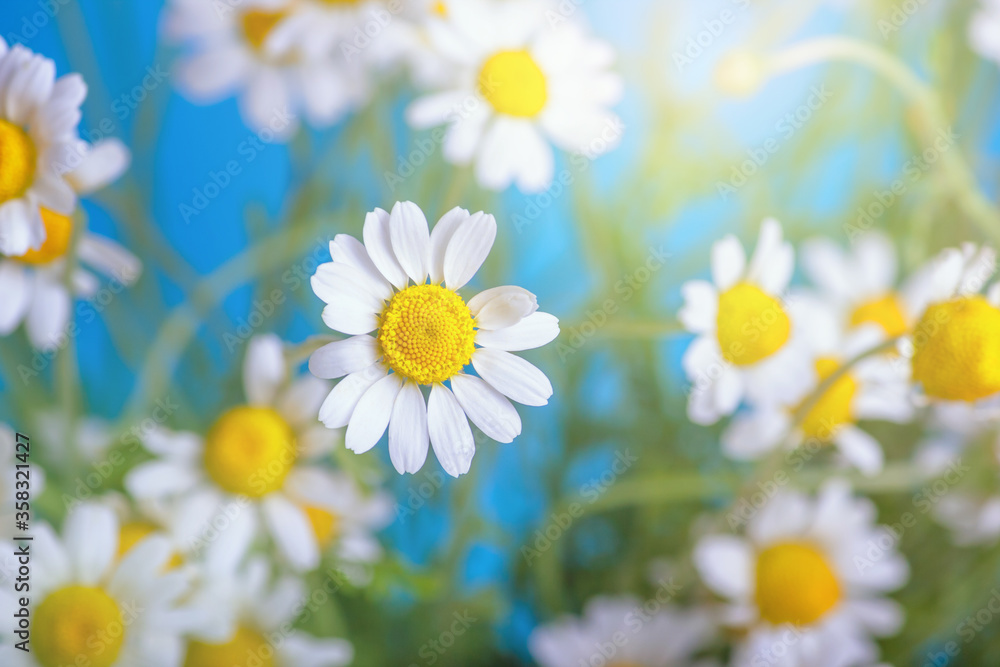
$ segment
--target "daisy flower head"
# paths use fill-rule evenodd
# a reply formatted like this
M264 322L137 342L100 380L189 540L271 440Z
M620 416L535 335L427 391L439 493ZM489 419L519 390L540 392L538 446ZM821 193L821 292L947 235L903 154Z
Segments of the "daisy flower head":
M691 664L691 655L700 648L713 631L712 623L705 613L662 606L653 613L646 611L644 600L627 597L598 597L588 601L582 618L565 617L535 629L529 638L529 650L540 667L577 667L581 665L604 665L619 667L678 667Z
M153 432L142 443L157 457L132 469L125 477L125 489L139 502L151 499L175 499L185 495L210 494L215 508L237 508L224 534L262 531L271 535L281 555L297 570L311 570L320 563L320 538L314 518L325 510L297 501L300 496L320 495L326 488L313 492L313 486L329 474L318 461L330 452L342 435L315 423L315 415L329 389L328 384L309 375L291 378L279 338L269 334L251 338L242 372L247 403L230 408L219 415L204 437L191 433ZM218 509L198 525L226 512Z
M698 335L683 355L683 366L692 386L689 396L688 415L695 423L709 425L734 412L745 398L757 406L788 405L802 398L814 381L809 359L789 303L784 296L794 268L794 249L784 240L780 223L768 218L762 224L757 246L748 267L744 250L737 237L729 235L713 245L711 262L712 282L701 280L689 281L682 286L683 306L677 316L687 330Z
M959 249L951 248L940 253L926 273L920 293L927 306L901 350L911 361L913 380L921 385L924 395L932 400L975 402L1000 393L1000 283L994 285L984 293L984 289L996 270L996 254L994 250L967 244Z
M973 14L969 27L969 38L971 47L982 56L1000 63L1000 0L981 0L978 10Z
M183 646L181 635L191 627L192 617L180 610L179 602L189 589L188 576L185 572L167 570L170 549L167 540L154 536L142 541L123 559L117 562L118 526L113 510L100 504L86 503L76 507L67 516L60 539L47 524L38 524L33 528L32 556L30 653L16 649L11 641L5 641L0 648L0 663L10 667L56 667L85 664L95 667L131 667L135 665L180 665ZM6 589L0 595L0 603L8 616L13 615L16 601Z
M490 439L510 443L521 431L521 419L509 399L530 406L544 406L553 392L549 381L539 368L511 353L543 346L559 334L557 318L539 311L535 295L517 286L491 288L466 301L458 293L473 277L489 253L497 233L494 216L455 208L444 215L430 233L424 213L412 202L396 203L391 214L379 208L367 215L363 231L364 244L347 235L337 235L330 245L333 262L321 265L312 279L313 291L327 304L322 315L328 327L351 337L325 345L312 355L308 367L318 378L342 378L318 411L320 420L330 428L346 427L346 447L360 455L375 446L388 427L389 456L398 473L414 473L424 465L430 443L445 472L456 477L468 471L476 449L469 419ZM426 401L421 386L430 388ZM464 372L470 364L477 375Z
M6 296L0 303L0 336L10 335L22 322L32 347L48 351L59 346L67 335L72 316L74 298L92 299L101 291L101 281L95 273L103 274L116 284L116 289L132 284L141 275L142 263L131 253L114 241L88 231L75 229L81 219L74 214L75 202L65 214L44 204L35 206L43 232L43 242L26 252L0 255L0 292ZM111 139L92 145L77 140L66 145L66 160L77 160L78 166L68 174L68 183L74 198L101 188L115 180L125 171L130 161L129 151L121 142ZM67 287L66 273L71 263L74 267Z
M415 101L406 112L409 124L420 129L449 124L443 150L446 161L462 165L474 163L477 181L485 188L501 191L514 183L525 193L546 190L553 180L554 158L549 141L564 150L593 157L618 145L622 130L621 120L608 109L621 99L623 87L620 77L610 69L616 55L609 46L590 37L580 24L570 19L553 25L546 16L547 2L467 0L448 3L445 20L429 26L429 36L435 52L447 63L450 76L442 78L431 93Z
M839 319L822 301L803 295L796 298L797 319L811 352L816 381L806 398L789 405L771 404L738 412L722 436L723 451L729 456L738 459L753 459L783 444L791 450L804 446L812 454L832 444L846 462L868 475L881 472L885 456L877 440L857 425L860 420L881 420L899 423L909 422L914 413L908 367L885 355L863 356L884 341L884 332L877 324L867 324L843 333ZM857 359L849 368L845 364Z
M908 577L908 565L895 549L895 542L872 559L870 541L885 544L885 530L875 527L875 509L870 500L852 497L850 487L838 480L830 480L813 499L797 492L779 491L746 524L746 536L714 535L703 537L695 547L694 562L706 586L726 601L721 616L724 625L741 633L731 664L735 667L776 664L798 667L839 667L875 663L879 652L872 637L893 635L901 626L903 618L900 606L882 594L900 588Z

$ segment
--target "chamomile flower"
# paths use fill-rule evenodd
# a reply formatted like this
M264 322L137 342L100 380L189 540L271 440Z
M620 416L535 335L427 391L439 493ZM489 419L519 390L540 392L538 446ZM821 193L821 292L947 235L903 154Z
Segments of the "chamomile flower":
M975 402L1000 393L1000 284L994 284L984 296L982 292L996 269L996 253L992 250L967 244L960 249L946 249L935 259L924 287L922 297L928 305L919 319L903 351L911 358L913 379L921 385L924 395L932 400Z
M791 244L783 240L781 226L777 221L768 218L762 225L756 249L748 267L743 247L735 236L729 235L712 246L712 282L697 280L682 285L684 304L678 316L687 330L698 335L683 356L684 369L693 386L689 395L688 416L697 424L711 424L734 412L744 399L759 407L789 405L802 398L815 381L808 353L784 295L793 271L794 253Z
M315 462L331 451L340 434L314 423L315 415L328 390L328 384L308 375L290 380L280 340L271 334L251 338L244 366L243 379L247 403L227 409L216 420L204 438L192 433L154 432L143 443L158 458L135 467L125 478L126 489L138 501L204 493L213 494L216 507L236 506L237 510L229 521L236 523L249 522L253 534L264 528L288 562L298 570L312 569L319 563L320 542L313 515L321 515L326 510L299 502L295 498L319 495L325 488L314 490L314 486L328 474ZM219 510L205 517L206 521L226 512Z
M181 87L187 96L197 102L212 103L238 93L241 113L248 126L262 134L266 138L287 139L293 134L302 113L312 125L330 125L368 93L365 81L327 57L314 57L277 29L303 9L299 3L288 0L247 0L237 3L207 3L200 0L172 0L167 9L165 32L170 39L188 44L192 51L178 66L177 73Z
M293 624L318 591L308 591L301 580L289 574L273 581L268 563L262 558L253 558L243 566L216 574L206 587L192 598L188 608L203 622L188 638L184 652L183 667L219 667L233 665L267 665L275 667L339 667L350 663L353 658L353 647L344 639L317 639L293 628Z
M55 667L84 664L94 667L132 667L136 665L180 666L183 647L181 634L190 630L194 617L182 612L177 603L188 592L188 576L186 572L166 570L170 549L166 540L153 536L137 545L127 557L116 563L118 536L117 520L110 508L94 504L83 504L71 511L66 520L61 540L46 523L33 526L31 598L32 605L30 653L15 649L8 640L0 648L0 663L10 667ZM10 594L6 588L0 594L8 619L12 614Z
M652 614L644 609L644 601L631 597L597 597L588 602L582 618L565 617L535 629L529 640L529 648L536 662L542 667L575 667L594 664L625 667L678 667L691 664L691 656L713 632L712 623L705 613L662 606Z
M707 586L727 601L722 616L724 625L741 633L731 663L736 667L748 667L759 664L780 664L792 667L837 667L875 663L879 653L871 637L895 634L902 624L902 610L897 603L881 596L900 587L908 578L908 566L892 545L872 555L869 541L883 537L874 524L875 508L868 499L853 498L847 485L834 480L825 485L814 500L796 492L780 491L747 523L745 538L726 535L705 536L698 542L694 555L695 565Z
M983 56L1000 63L1000 0L981 0L979 8L972 17L969 27L969 38L971 47Z
M321 265L312 279L313 291L327 304L322 317L328 327L351 337L322 346L310 359L309 368L318 378L342 378L318 411L320 420L330 428L346 427L346 447L361 454L374 447L388 427L389 456L398 473L418 471L425 462L429 442L446 473L456 477L468 471L476 449L468 419L497 442L511 442L521 431L521 419L509 399L532 407L546 404L553 388L541 370L510 352L540 347L558 336L558 319L538 310L536 296L517 286L491 288L466 301L457 292L471 280L491 250L497 232L494 216L456 208L442 216L430 234L424 213L412 202L397 203L390 214L380 208L367 215L363 231L364 245L348 235L337 235L330 246L333 262ZM470 363L478 376L464 373ZM426 402L421 387L430 387Z
M476 178L483 187L499 191L514 183L524 192L544 191L553 180L554 158L548 140L567 151L595 156L617 145L621 134L621 121L608 109L620 100L623 87L619 76L610 70L615 54L607 44L593 40L577 22L570 20L552 26L544 14L548 3L465 0L448 4L445 20L429 33L436 53L450 61L450 78L435 87L435 92L417 100L407 111L407 119L413 127L424 128L450 124L444 145L444 159L456 164L475 164Z
M812 350L817 383L805 400L792 405L768 405L738 413L722 436L723 449L728 456L739 459L752 459L781 445L793 449L807 443L813 452L820 446L833 445L849 464L870 475L882 470L884 455L877 440L857 425L858 420L883 420L902 424L912 419L914 412L907 365L897 359L882 355L867 356L844 371L843 364L877 347L884 338L884 331L876 324L868 324L840 336L837 319L823 304L809 303L808 296L798 299L799 323ZM826 382L831 382L819 396L812 395Z
M28 338L35 349L50 350L60 345L69 333L74 297L89 299L98 294L102 284L94 271L108 277L116 283L116 291L134 282L141 273L141 262L116 242L85 230L74 230L81 219L72 213L61 213L44 205L38 211L45 239L37 248L21 253L0 256L0 292L6 296L0 302L0 336L10 335L23 321ZM85 194L102 187L117 179L129 165L129 151L117 140L107 140L94 146L81 142L74 143L74 149L84 162L73 173L80 177L70 180L74 193ZM70 264L75 264L67 287L67 271Z

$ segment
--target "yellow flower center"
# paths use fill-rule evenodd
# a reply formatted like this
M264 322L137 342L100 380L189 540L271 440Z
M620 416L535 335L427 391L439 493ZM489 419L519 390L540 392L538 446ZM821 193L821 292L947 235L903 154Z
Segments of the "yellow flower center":
M35 612L33 624L34 633L32 647L39 663L44 667L63 667L71 665L85 664L91 667L109 667L115 663L123 645L126 629L121 612L116 602L101 588L83 586L70 586L53 591L40 603Z
M446 3L441 0L436 1L432 8L432 12L442 17L448 17L448 11Z
M802 428L807 437L815 438L823 442L830 442L838 427L853 422L852 403L858 389L858 383L848 372L837 378L834 382L812 406L802 421ZM821 383L831 376L842 365L836 358L824 357L815 361L815 369Z
M254 50L261 50L265 42L272 31L287 15L287 11L282 10L272 11L258 10L254 9L244 12L242 16L242 26L246 40Z
M547 85L545 76L529 53L523 50L501 51L489 58L480 71L478 82L481 93L499 113L520 117L534 117L543 109L547 101Z
M469 363L474 350L474 333L473 319L468 307L457 293L437 285L414 285L395 294L382 314L378 339L387 364L394 371L421 384L440 383L458 373Z
M44 207L40 207L40 213L46 232L46 237L41 247L37 249L30 249L22 255L16 258L22 262L32 264L47 264L64 256L69 248L73 227L71 217L54 212Z
M913 378L922 383L926 395L945 400L975 401L1000 392L1000 311L981 296L972 296L933 305L928 308L914 332L915 353L912 360Z
M780 301L762 291L759 287L748 283L740 283L720 295L717 318L717 335L723 357L729 362L738 365L752 365L770 356L782 348L789 338L791 326L790 320Z
M22 196L33 182L37 161L37 152L33 141L22 128L8 121L0 119L0 203Z
M207 435L204 456L205 467L212 479L221 487L229 492L259 498L281 488L296 459L296 445L294 432L284 419L270 408L241 406L229 410L217 419Z
M825 557L814 546L804 543L788 542L774 545L762 551L758 556L756 571L756 602L762 618L773 624L779 625L788 623L800 626L813 623L830 611L838 602L841 596L840 584Z
M854 327L870 323L880 326L888 336L893 337L904 335L908 331L907 319L902 306L895 294L891 293L884 296L861 304L851 313L850 325Z
M328 546L338 534L340 525L340 516L325 509L313 506L303 506L302 508L309 520L318 543L322 547Z
M119 535L117 558L119 560L125 556L135 545L148 536L156 532L161 531L159 527L151 523L144 521L132 521L121 524ZM182 559L178 554L174 553L167 565L166 569L172 569L178 567L182 564Z
M189 642L183 667L271 667L275 665L274 650L265 637L255 630L240 626L233 637L227 642L219 644L212 644L195 641Z

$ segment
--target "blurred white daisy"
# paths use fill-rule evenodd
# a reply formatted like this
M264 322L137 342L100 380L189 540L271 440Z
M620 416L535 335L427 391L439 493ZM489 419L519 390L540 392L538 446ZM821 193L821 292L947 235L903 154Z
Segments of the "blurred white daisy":
M971 47L983 56L1000 63L1000 0L981 0L978 10L973 14L969 27L969 38Z
M831 480L813 500L797 492L780 491L748 522L745 538L718 535L701 538L694 552L695 566L708 587L726 600L722 623L744 635L735 648L731 664L738 667L766 664L818 667L842 667L876 662L879 650L871 638L892 635L902 626L902 608L894 601L884 598L884 593L897 589L908 579L908 566L891 541L886 546L883 532L875 527L875 508L869 499L853 498L847 484Z
M546 17L547 3L518 1L465 0L448 3L445 20L428 26L434 52L447 60L449 76L436 84L436 92L416 100L407 111L407 121L416 128L425 128L450 124L444 144L444 159L456 164L474 163L477 180L484 187L499 191L514 183L524 192L545 190L553 180L554 158L548 140L563 150L595 156L617 146L622 132L621 120L608 109L620 101L623 87L620 77L610 69L616 55L609 45L591 38L574 19L552 25Z
M101 281L90 268L116 281L115 291L134 282L140 275L142 266L137 258L114 241L84 230L74 230L75 222L72 207L68 213L61 213L43 205L39 210L39 223L44 231L44 241L34 249L0 256L0 292L6 296L0 302L0 336L8 335L24 322L27 335L33 347L42 350L51 350L61 345L69 334L74 297L88 299L97 295L101 287ZM77 168L81 178L69 181L74 193L84 194L103 187L118 178L128 166L130 158L127 148L116 140L108 140L94 146L81 142L74 144L79 156L83 154L84 166ZM69 264L74 265L67 289L66 273Z
M698 280L686 282L681 288L685 304L677 315L685 328L698 335L684 354L683 365L692 386L689 396L688 415L695 423L706 425L734 412L744 399L759 407L791 405L802 398L815 381L810 356L784 294L791 278L794 266L794 251L790 243L783 240L781 225L769 218L763 222L756 249L748 267L743 247L735 236L729 235L713 245L711 264L713 282Z
M309 591L300 579L287 575L272 581L270 566L263 558L253 558L242 567L219 573L189 601L189 608L201 621L195 632L191 633L184 651L183 667L220 667L234 665L267 665L275 667L338 667L349 664L353 658L353 646L344 639L314 638L292 627L296 619L320 590Z
M966 244L960 249L945 249L933 262L922 287L920 297L928 306L919 319L909 338L902 347L904 354L911 357L913 379L920 384L925 395L933 400L975 402L1000 393L1000 282L984 293L984 289L996 270L996 252L992 249Z
M0 648L0 663L8 667L50 667L85 664L95 667L133 667L137 665L177 666L181 664L183 645L180 634L190 630L194 617L180 610L177 603L188 590L188 575L179 571L165 571L171 550L165 538L151 537L138 544L126 558L117 563L118 531L117 520L110 508L95 504L84 504L71 511L66 520L61 539L44 522L33 526L31 597L32 605L31 652L14 649L8 636ZM0 603L7 618L13 617L15 600L9 589L5 586L0 593ZM10 632L8 623L2 630L5 634Z
M598 597L588 601L582 618L565 617L535 629L529 638L529 650L540 667L576 667L595 664L628 667L679 667L691 664L691 655L700 648L714 630L712 622L704 611L682 610L653 601L659 608L651 614L644 609L645 601L630 597Z
M845 363L877 347L886 336L878 325L868 324L842 335L839 320L822 305L806 306L808 299L802 296L798 302L799 324L812 351L817 381L809 396L835 374L839 374L825 391L807 406L801 402L788 406L771 405L738 413L722 436L723 450L729 456L739 459L753 459L783 444L791 450L806 444L812 453L827 445L834 445L848 463L869 475L878 473L883 468L884 454L878 440L856 425L859 420L881 420L904 424L913 418L914 410L907 366L884 355L870 356L859 361L846 371L840 371Z
M413 203L396 203L391 214L379 208L367 215L363 231L364 245L348 235L337 235L330 246L333 262L321 265L312 279L313 291L327 304L322 316L328 327L352 337L325 345L311 356L309 368L318 378L342 378L319 410L320 420L332 429L347 426L346 446L359 454L374 448L388 427L389 455L397 472L417 472L425 462L429 442L446 473L456 477L468 471L476 449L468 418L488 436L499 442L511 442L521 431L521 419L508 398L529 406L546 405L553 388L541 370L511 352L541 347L559 335L558 319L538 310L536 296L517 286L491 288L466 301L456 292L471 280L489 253L497 233L494 216L456 208L444 215L430 234L424 213ZM463 372L470 363L479 377ZM426 402L420 385L431 387Z
M214 506L222 508L203 518L206 522L217 516L227 516L224 507L237 507L235 515L224 520L227 525L249 522L251 534L265 528L281 553L296 570L312 569L319 564L320 544L309 514L310 506L298 503L288 490L294 489L297 496L312 497L327 491L313 486L329 474L316 461L331 451L342 435L315 423L315 416L329 388L325 382L308 375L291 379L279 339L271 334L254 337L249 344L242 377L248 403L231 408L219 416L204 438L192 433L155 432L146 437L143 445L158 458L132 468L125 478L125 489L139 501L206 493L215 496Z

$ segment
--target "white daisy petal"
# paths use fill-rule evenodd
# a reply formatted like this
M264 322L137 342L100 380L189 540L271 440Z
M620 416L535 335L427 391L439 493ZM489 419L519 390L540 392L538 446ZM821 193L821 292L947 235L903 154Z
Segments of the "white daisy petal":
M391 289L380 276L379 281L373 281L361 270L342 262L330 262L319 265L315 274L310 279L310 284L315 294L326 303L339 303L345 300L357 301L373 312L379 312L384 306L384 301L391 297Z
M395 399L401 388L402 384L399 374L392 374L384 377L371 386L360 398L347 426L345 441L347 448L359 454L367 452L380 440L389 423Z
M95 143L87 152L82 161L74 170L67 175L67 179L74 189L81 194L87 194L102 188L118 179L128 168L131 158L130 150L117 138L108 138Z
M545 374L529 362L505 351L482 348L476 350L472 358L472 363L478 374L487 382L506 396L524 405L537 406L545 405L553 392L551 384Z
M882 449L877 440L867 433L852 425L844 425L835 433L834 438L839 450L849 462L864 474L869 476L877 474L882 470L884 459Z
M365 276L368 290L383 300L388 300L392 295L392 287L372 261L364 245L352 236L344 234L338 234L330 244L331 257L335 262L345 264L359 271Z
M278 388L287 379L288 371L284 358L283 345L279 337L273 334L264 334L253 337L249 342L243 368L244 391L250 405L269 405L274 402Z
M41 350L50 350L58 347L63 337L67 335L67 328L71 314L71 299L65 288L57 282L36 275L33 300L29 307L26 323L28 337L34 347Z
M331 329L349 335L362 335L374 331L378 326L377 312L365 300L355 295L349 295L345 293L340 293L333 296L323 311L322 318L325 324Z
M113 510L106 506L97 504L85 504L79 506L67 516L64 531L64 542L73 562L76 578L83 584L92 586L97 584L111 567L118 549L118 522Z
M486 290L470 300L468 306L476 321L476 325L479 329L492 330L501 329L515 325L523 319L536 311L538 307L537 300L534 294L522 288L514 286L504 286Z
M451 388L460 405L468 417L484 434L500 443L510 443L521 433L521 420L514 406L499 392L481 379L474 376L459 374L451 378Z
M418 472L424 464L428 451L429 438L427 423L427 407L422 393L418 385L411 381L406 381L395 400L389 424L389 451L391 462L399 474Z
M321 406L319 413L319 420L328 428L341 428L347 425L358 403L367 390L378 381L386 376L387 371L378 365L374 364L367 368L348 375L335 386Z
M364 244L369 256L373 263L389 283L400 289L407 285L407 275L393 251L390 230L390 213L378 208L367 214L363 229Z
M455 232L470 216L467 210L459 207L455 207L440 218L430 233L430 260L429 269L431 284L439 284L444 281L444 260L447 247Z
M747 598L753 594L755 560L750 547L744 540L731 536L709 536L699 541L694 553L694 563L706 584L716 592L728 598L737 599Z
M437 458L446 472L453 477L457 477L468 472L475 453L475 443L465 413L452 392L442 385L434 384L428 402L427 415L430 440Z
M421 209L411 202L397 202L390 215L389 230L392 249L400 265L415 284L423 284L427 278L430 260L430 239L427 221Z
M713 279L716 287L721 291L727 290L735 285L743 276L745 270L746 258L743 248L738 239L732 235L728 235L713 245L711 252L711 267Z
M335 379L359 371L372 365L380 356L376 339L370 335L357 336L327 344L315 351L310 357L308 364L310 372L317 377L325 379Z
M714 286L706 281L697 280L684 283L680 289L685 303L678 313L678 318L687 330L696 333L706 333L715 331L718 307L718 295Z
M319 563L319 549L310 521L303 511L282 495L276 493L268 496L263 500L261 508L265 520L279 550L292 567L299 572L314 569Z
M476 343L486 348L497 349L512 352L538 348L554 340L559 334L559 320L553 315L542 312L536 312L529 315L516 324L497 330L479 330L476 334Z
M31 299L31 284L22 265L17 262L0 260L0 294L5 295L0 301L0 336L9 335L21 322L27 313Z
M479 212L464 221L454 233L445 252L443 270L446 288L453 290L458 290L470 281L479 269L491 250L497 231L496 219L491 215Z

